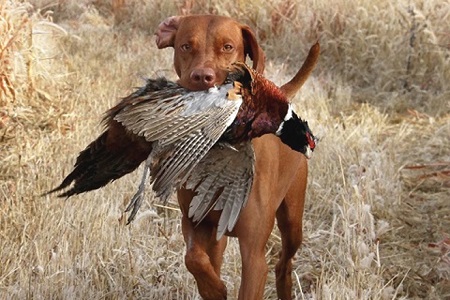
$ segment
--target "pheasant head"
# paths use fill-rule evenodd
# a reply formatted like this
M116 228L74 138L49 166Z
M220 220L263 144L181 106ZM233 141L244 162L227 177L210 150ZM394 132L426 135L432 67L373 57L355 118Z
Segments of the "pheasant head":
M233 100L238 94L242 96L243 102L236 118L227 130L225 137L230 139L234 143L240 140L246 140L262 136L263 134L273 133L280 137L283 142L294 150L306 154L308 149L314 150L316 140L309 127L307 122L302 120L293 110L292 106L285 94L280 88L244 63L239 62L232 65L232 68L227 78L227 82L233 82L234 88L228 92L228 97Z

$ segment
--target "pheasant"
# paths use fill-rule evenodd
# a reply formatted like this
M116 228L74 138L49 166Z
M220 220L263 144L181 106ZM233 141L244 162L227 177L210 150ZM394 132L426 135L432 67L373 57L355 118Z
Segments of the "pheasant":
M189 207L189 216L195 222L200 222L212 210L221 210L217 233L218 240L225 232L232 230L248 198L252 184L255 160L251 140L266 134L274 134L295 151L305 154L310 150L314 150L316 140L307 123L298 117L285 95L276 85L243 63L234 63L224 84L205 91L189 91L164 78L148 79L146 85L127 97L107 112L103 122L107 130L79 154L73 170L59 186L47 193L59 192L74 183L72 187L58 196L67 197L99 188L133 171L144 161L146 165L138 190L125 211L131 211L128 222L133 220L142 202L145 184L150 174L153 192L165 202L175 189L184 186L197 192Z

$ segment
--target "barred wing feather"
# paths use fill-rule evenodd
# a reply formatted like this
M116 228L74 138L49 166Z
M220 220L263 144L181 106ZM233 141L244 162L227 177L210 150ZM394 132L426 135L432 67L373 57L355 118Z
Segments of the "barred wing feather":
M201 222L211 210L222 210L219 220L216 239L220 239L227 231L231 231L236 223L242 209L245 205L251 189L254 170L254 160L255 160L253 148L251 142L246 142L233 147L222 144L218 144L213 147L192 172L191 176L188 178L186 188L195 190L197 193L191 202L188 215L195 222Z
M234 121L243 99L229 100L227 96L228 90L232 89L233 85L229 84L211 91L206 91L183 93L178 89L174 89L174 95L167 94L167 90L164 98L157 98L153 93L151 97L146 96L117 112L113 119L122 124L128 130L137 135L142 136L148 141L153 143L153 148L150 158L150 166L153 189L162 200L167 200L174 188L178 188L181 184L185 182L193 168L197 165L219 139L226 129Z

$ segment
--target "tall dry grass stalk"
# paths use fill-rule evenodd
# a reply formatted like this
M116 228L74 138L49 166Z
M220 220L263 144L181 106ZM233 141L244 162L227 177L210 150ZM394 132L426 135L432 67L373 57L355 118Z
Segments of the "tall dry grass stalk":
M0 15L2 20L0 34L1 34L0 63L0 95L0 105L6 105L6 97L10 97L14 101L16 97L16 88L13 84L16 80L15 62L22 57L23 64L29 68L30 66L30 54L25 52L28 48L31 35L29 28L29 20L25 13L26 13L26 5L21 5L15 6L8 2L3 1L2 5L0 9ZM17 59L15 52L19 47L22 50L21 57ZM28 76L29 86L32 87L32 76Z
M103 130L99 125L103 112L142 83L141 77L166 76L174 80L171 51L156 49L152 34L158 23L170 14L217 13L236 18L254 27L268 58L266 76L280 84L286 82L300 65L311 44L319 39L323 50L318 67L295 101L298 110L321 140L310 163L310 175L304 223L304 242L294 261L295 299L444 299L450 297L450 208L448 204L450 181L450 132L449 3L440 1L333 1L213 1L56 1L33 0L29 3L0 0L0 226L0 299L90 299L95 298L198 299L195 283L183 264L184 244L180 227L180 215L175 198L164 208L149 193L136 221L125 227L123 211L137 184L140 170L100 190L66 200L39 196L56 185L71 168L78 153ZM224 258L223 277L232 299L236 298L240 279L239 246L231 238ZM278 231L274 230L267 246L268 267L273 270L281 246ZM276 299L274 273L270 270L264 299Z

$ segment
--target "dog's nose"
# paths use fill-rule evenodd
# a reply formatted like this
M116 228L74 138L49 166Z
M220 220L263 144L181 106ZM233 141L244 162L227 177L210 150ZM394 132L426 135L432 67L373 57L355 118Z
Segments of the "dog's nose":
M199 68L193 70L190 75L190 78L193 83L201 85L205 87L205 88L212 87L214 84L216 80L216 76L214 70L210 68Z

